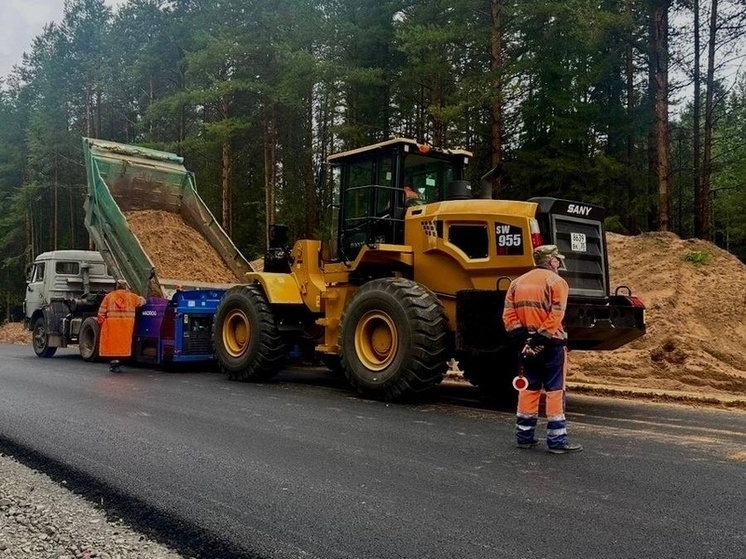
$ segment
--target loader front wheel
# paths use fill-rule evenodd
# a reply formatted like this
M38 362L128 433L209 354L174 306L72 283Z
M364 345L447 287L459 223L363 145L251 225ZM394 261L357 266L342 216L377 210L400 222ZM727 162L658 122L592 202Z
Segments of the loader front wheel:
M342 365L348 380L355 390L365 396L385 400L392 400L428 390L441 381L447 368L446 359L448 324L442 304L431 292L413 281L402 278L385 278L368 282L359 289L350 302L342 318L340 341L342 349Z
M49 338L45 318L41 316L34 321L32 332L32 343L34 351L37 356L44 358L53 357L57 349L56 347L49 346Z
M88 317L81 324L78 340L79 353L84 360L90 362L98 360L99 351L99 341L100 327L95 317Z
M227 291L216 311L213 328L213 337L216 359L221 370L229 375L229 379L244 381L260 381L269 379L280 371L285 365L288 352L287 346L279 330L276 319L264 293L258 284L233 287Z

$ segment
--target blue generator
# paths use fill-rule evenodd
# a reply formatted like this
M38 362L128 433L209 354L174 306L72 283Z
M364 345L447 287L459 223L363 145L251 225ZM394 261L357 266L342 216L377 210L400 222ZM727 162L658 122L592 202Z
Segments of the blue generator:
M138 309L134 337L134 352L137 363L162 365L172 363L191 363L212 361L213 357L212 330L215 312L225 292L221 289L177 291L171 299L159 298L148 298L145 305Z

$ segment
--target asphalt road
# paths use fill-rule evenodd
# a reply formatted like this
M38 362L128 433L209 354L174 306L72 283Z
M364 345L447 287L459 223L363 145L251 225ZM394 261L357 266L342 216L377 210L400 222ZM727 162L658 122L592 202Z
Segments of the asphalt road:
M359 399L348 392L340 381L314 372L286 371L274 382L257 385L230 382L220 374L195 372L171 373L125 367L120 375L109 374L106 364L85 364L73 352L61 351L49 361L34 357L29 347L0 345L0 446L21 454L60 477L97 487L97 496L117 512L160 532L172 544L205 557L404 558L675 558L694 557L740 558L746 556L746 413L574 396L568 400L571 439L586 446L584 453L557 457L540 449L518 450L512 446L512 413L481 407L469 387L443 386L435 400L417 404L395 405Z

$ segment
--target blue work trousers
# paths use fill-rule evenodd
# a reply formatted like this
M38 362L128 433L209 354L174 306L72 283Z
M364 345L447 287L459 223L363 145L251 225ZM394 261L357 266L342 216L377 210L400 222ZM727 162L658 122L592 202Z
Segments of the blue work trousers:
M540 396L542 389L546 392L547 444L549 448L563 447L567 442L567 437L565 413L565 390L566 348L562 346L547 345L536 357L521 357L523 373L528 383L527 389L519 393L516 426L516 439L519 444L527 444L534 440L538 417Z

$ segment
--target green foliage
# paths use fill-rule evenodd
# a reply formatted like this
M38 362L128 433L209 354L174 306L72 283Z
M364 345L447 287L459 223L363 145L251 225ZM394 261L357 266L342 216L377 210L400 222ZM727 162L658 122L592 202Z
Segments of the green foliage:
M468 176L474 186L491 166L493 133L492 111L498 100L502 111L503 198L525 199L537 195L579 199L607 207L606 230L633 233L649 228L658 200L648 167L647 3L623 0L526 0L519 2L472 0L424 0L369 2L354 0L227 0L215 1L128 0L113 15L102 0L68 0L62 21L46 26L0 92L0 277L14 294L21 291L24 265L37 253L54 248L88 247L82 208L86 185L79 136L88 135L179 152L197 176L198 189L217 218L223 220L223 198L229 198L228 219L232 238L248 257L263 253L266 219L286 222L297 239L330 228L324 217L333 197L328 181L321 181L324 160L330 153L401 135L475 152ZM719 85L713 145L713 222L716 242L746 259L746 85L744 81L728 93ZM673 228L684 237L693 232L692 113L684 107L670 127L670 188ZM492 69L493 7L501 8L501 67ZM631 63L631 92L626 81L627 63ZM672 53L671 60L687 60L683 53ZM677 19L670 24L683 33Z
M706 265L710 261L711 257L710 253L703 251L689 251L683 257L684 261L692 264L698 267Z

